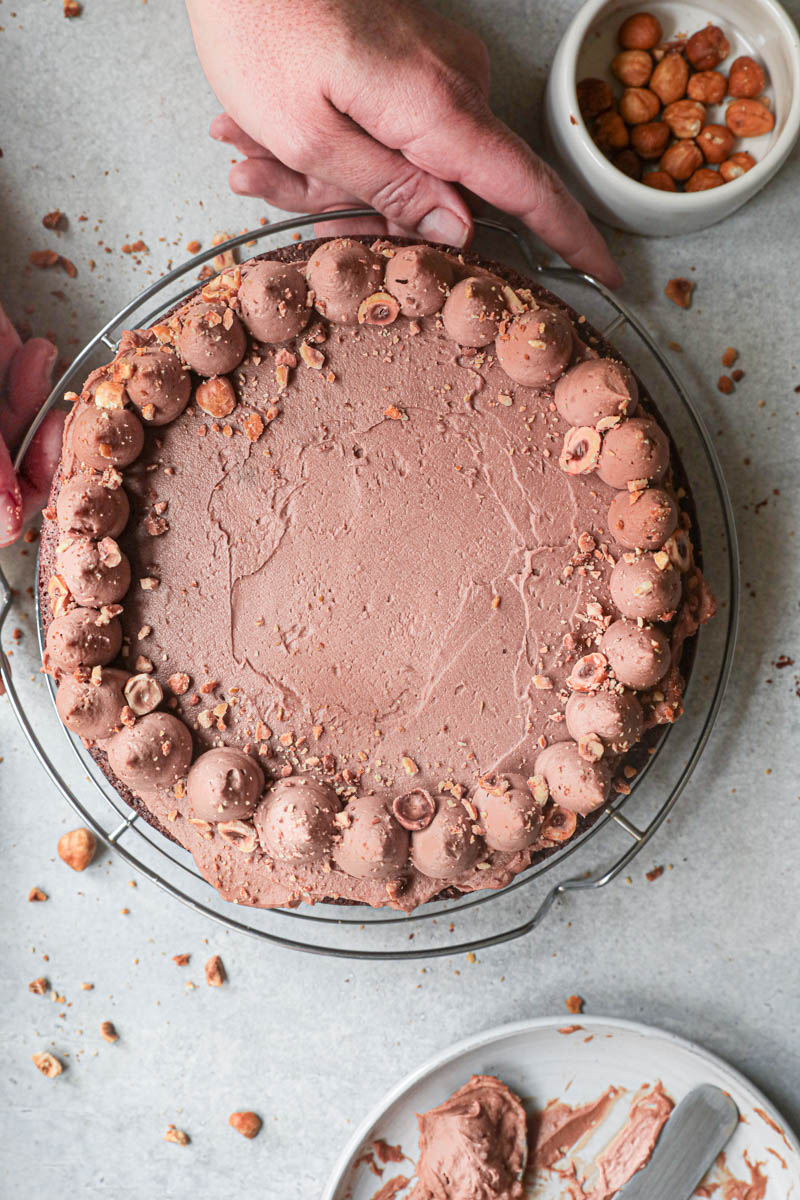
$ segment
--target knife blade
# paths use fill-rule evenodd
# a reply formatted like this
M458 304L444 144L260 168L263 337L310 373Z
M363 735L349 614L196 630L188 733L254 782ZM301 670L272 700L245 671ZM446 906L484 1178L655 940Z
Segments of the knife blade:
M676 1107L663 1129L648 1164L635 1174L616 1194L615 1200L690 1200L697 1186L733 1133L738 1123L739 1115L736 1105L729 1095L713 1085L706 1084L693 1089Z

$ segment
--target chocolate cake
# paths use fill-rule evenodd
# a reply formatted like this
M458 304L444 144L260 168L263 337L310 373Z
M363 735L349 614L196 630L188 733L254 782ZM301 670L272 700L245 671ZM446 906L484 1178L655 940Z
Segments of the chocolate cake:
M193 854L204 876L230 901L262 907L342 899L408 910L440 894L498 888L568 838L635 774L630 753L649 731L681 714L683 644L714 608L693 555L691 519L674 449L633 372L558 298L503 268L426 245L341 239L278 251L217 275L153 329L125 332L113 362L91 373L72 407L43 532L40 577L46 634L45 667L58 680L57 709L128 802Z

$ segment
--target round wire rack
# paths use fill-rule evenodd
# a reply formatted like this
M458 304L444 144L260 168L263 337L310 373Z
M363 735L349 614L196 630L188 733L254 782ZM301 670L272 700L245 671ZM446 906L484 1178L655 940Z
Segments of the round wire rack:
M154 829L120 797L80 742L60 723L53 704L42 704L40 679L12 678L9 660L0 646L0 674L16 716L31 747L55 787L88 827L131 866L172 896L224 926L280 947L353 959L419 959L463 953L520 938L540 925L561 896L601 889L626 870L664 822L684 792L707 743L720 708L732 665L739 609L739 565L733 511L718 458L695 405L673 367L639 319L595 278L570 269L541 267L527 234L493 219L475 219L481 251L557 290L606 340L610 340L646 384L675 441L689 479L695 510L702 515L703 566L718 601L718 617L699 634L685 699L685 715L676 725L666 727L632 784L630 794L611 799L590 826L552 854L523 872L504 888L426 904L411 914L326 903L289 910L244 908L224 901L200 874L190 853ZM198 255L161 277L110 319L84 347L58 382L27 434L16 459L20 463L44 415L99 361L98 354L115 349L122 328L151 325L197 288L196 270L219 253L254 241L267 242L263 249L277 249L288 232L326 222L374 216L372 209L349 209L294 218L241 234ZM14 606L12 589L0 568L0 634ZM41 650L44 630L37 600L37 623ZM46 684L54 701L55 688L49 675ZM572 859L566 875L556 870ZM601 845L603 862L595 862Z

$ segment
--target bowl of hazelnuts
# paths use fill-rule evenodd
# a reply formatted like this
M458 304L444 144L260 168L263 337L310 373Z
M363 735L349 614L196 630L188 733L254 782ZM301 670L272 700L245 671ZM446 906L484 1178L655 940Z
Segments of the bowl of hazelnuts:
M771 179L790 153L800 130L800 35L789 17L776 0L707 0L702 4L654 3L644 11L610 0L589 0L574 17L556 51L546 87L544 117L548 148L559 169L588 210L617 229L663 237L699 230L724 218L745 203Z

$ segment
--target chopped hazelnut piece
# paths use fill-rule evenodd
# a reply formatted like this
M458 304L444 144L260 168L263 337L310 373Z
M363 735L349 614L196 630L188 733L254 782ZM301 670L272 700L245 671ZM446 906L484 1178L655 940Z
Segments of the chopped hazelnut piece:
M163 1140L185 1146L190 1143L190 1138L186 1132L175 1127L174 1124L169 1124Z
M694 285L692 281L684 278L677 277L669 281L665 288L665 295L675 304L685 309L690 307Z
M48 896L43 890L38 887L33 887L29 893L28 898L28 902L43 902L47 900Z
M48 1051L32 1054L32 1060L39 1071L48 1078L52 1078L56 1077L62 1073L64 1068L61 1061Z
M172 960L176 965L180 966L184 966L188 964L190 960L191 955L188 953L174 955Z
M569 996L568 996L565 1002L567 1010L573 1014L580 1014L583 1012L584 1000L580 995L574 994Z
M208 987L221 987L226 978L225 970L221 959L219 955L214 955L205 963L205 976Z
M28 984L28 989L32 994L43 995L47 993L48 989L48 980L44 977L39 977Z
M106 1042L113 1043L119 1040L119 1036L112 1022L106 1020L101 1023L100 1028L101 1035Z

